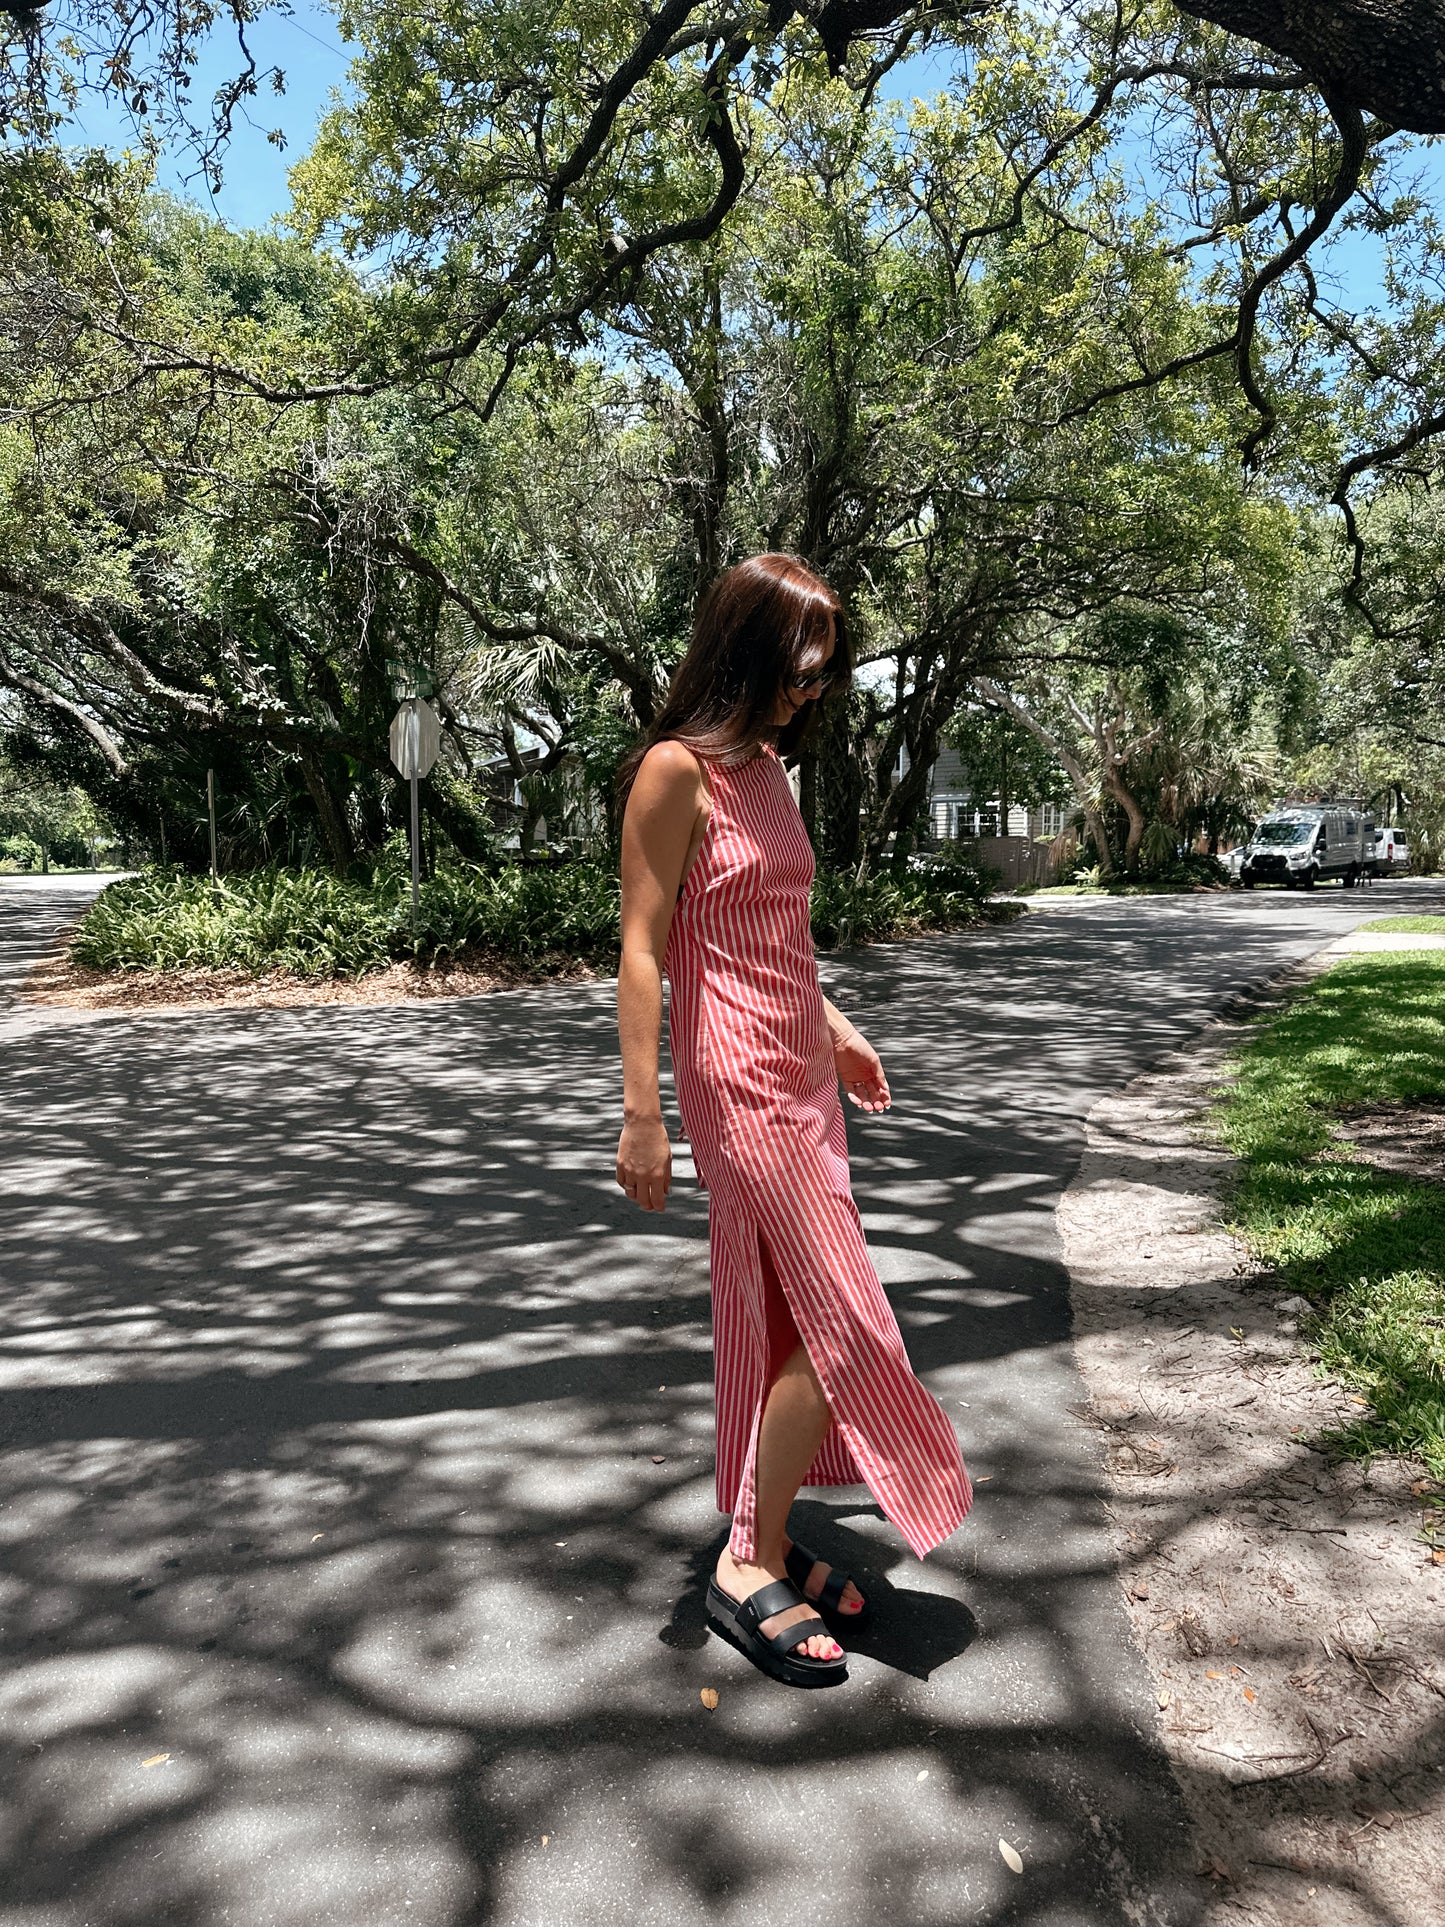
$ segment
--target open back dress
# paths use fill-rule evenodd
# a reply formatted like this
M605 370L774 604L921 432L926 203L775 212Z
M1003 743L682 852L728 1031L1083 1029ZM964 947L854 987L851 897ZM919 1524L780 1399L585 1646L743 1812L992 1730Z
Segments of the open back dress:
M911 1369L896 1319L869 1256L850 1186L846 1132L809 922L813 853L784 769L774 751L765 748L750 761L731 766L707 762L711 814L675 911L664 961L670 987L669 1031L679 1109L708 1198L717 1408L717 1502L733 1519L731 1550L741 1560L755 1557L754 1463L764 1395L797 1331L823 1389L833 1420L804 1483L815 1486L866 1484L911 1549L920 1557L951 1534L967 1515L973 1497L951 1422Z

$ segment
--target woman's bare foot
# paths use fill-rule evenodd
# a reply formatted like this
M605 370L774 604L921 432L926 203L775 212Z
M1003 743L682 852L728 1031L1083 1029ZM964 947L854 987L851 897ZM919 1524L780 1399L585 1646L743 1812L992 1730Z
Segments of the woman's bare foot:
M769 1583L787 1577L782 1558L774 1566L739 1562L726 1547L719 1558L716 1570L717 1583L724 1593L740 1602ZM811 1606L799 1605L784 1610L762 1621L759 1630L766 1637L772 1637L792 1625L817 1616ZM813 1635L793 1648L793 1652L822 1660L843 1658L843 1650L830 1635Z
M806 1599L815 1600L819 1597L832 1569L830 1564L822 1560L815 1560L803 1591ZM858 1614L865 1604L863 1597L850 1578L846 1583L837 1609L844 1614ZM785 1535L784 1540L784 1556L792 1550L793 1541Z

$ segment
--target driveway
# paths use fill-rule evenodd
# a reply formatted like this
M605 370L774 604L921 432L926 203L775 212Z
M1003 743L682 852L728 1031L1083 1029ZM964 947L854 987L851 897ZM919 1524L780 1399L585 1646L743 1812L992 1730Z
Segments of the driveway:
M918 1367L956 1420L979 1491L972 1520L924 1565L906 1555L865 1494L830 1493L799 1508L808 1533L869 1577L881 1610L843 1689L806 1695L769 1683L704 1629L700 1584L722 1538L713 1498L704 1203L686 1180L661 1221L632 1212L609 1178L619 1104L610 985L565 986L445 1004L90 1018L15 1010L4 1019L0 1533L5 1538L0 1735L7 1749L0 1927L567 1927L590 1922L698 1927L878 1921L916 1927L1187 1927L1202 1899L1108 1553L1095 1448L1082 1421L1053 1216L1092 1103L1198 1027L1223 1000L1373 915L1445 906L1445 890L1406 881L1353 892L1057 902L1009 928L860 951L826 964L830 991L881 1047L896 1095L886 1119L851 1119L860 1207Z

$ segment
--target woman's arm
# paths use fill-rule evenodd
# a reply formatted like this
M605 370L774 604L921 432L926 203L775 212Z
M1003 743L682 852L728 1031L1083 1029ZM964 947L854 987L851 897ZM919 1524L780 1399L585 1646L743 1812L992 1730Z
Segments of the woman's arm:
M662 963L682 875L702 804L701 772L696 758L681 745L670 741L653 746L642 762L628 800L622 832L622 951L618 982L618 1023L623 1064L624 1120L615 1166L618 1184L645 1210L664 1210L671 1174L670 1146L660 1107L658 1063L662 1005Z
M823 1000L826 1018L835 1052L850 1036L860 1035L852 1023L826 996Z
M825 998L824 1005L837 1071L849 1101L868 1112L887 1110L891 1103L891 1093L878 1055L850 1020Z

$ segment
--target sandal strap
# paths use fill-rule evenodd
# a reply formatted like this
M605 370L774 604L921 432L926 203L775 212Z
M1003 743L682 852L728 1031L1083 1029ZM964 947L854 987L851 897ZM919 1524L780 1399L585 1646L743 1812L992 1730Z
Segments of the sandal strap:
M815 1617L790 1625L772 1636L757 1635L780 1656L821 1666L837 1664L832 1660L818 1660L806 1653L797 1653L794 1649L805 1644L810 1637L832 1637L822 1620Z
M802 1593L816 1561L815 1555L795 1540L784 1558L789 1576Z
M836 1567L830 1567L828 1576L824 1583L819 1596L818 1602L824 1609L836 1612L840 1611L843 1594L849 1582L849 1576L840 1572Z
M804 1596L804 1603L812 1603L835 1613L840 1611L843 1594L849 1582L849 1575L840 1573L836 1566L831 1565L816 1601L808 1598L806 1584L818 1559L815 1554L795 1540L786 1556L786 1564L790 1576Z
M806 1603L796 1587L789 1579L770 1582L747 1597L737 1609L736 1620L750 1633L757 1633L762 1621L780 1612Z

